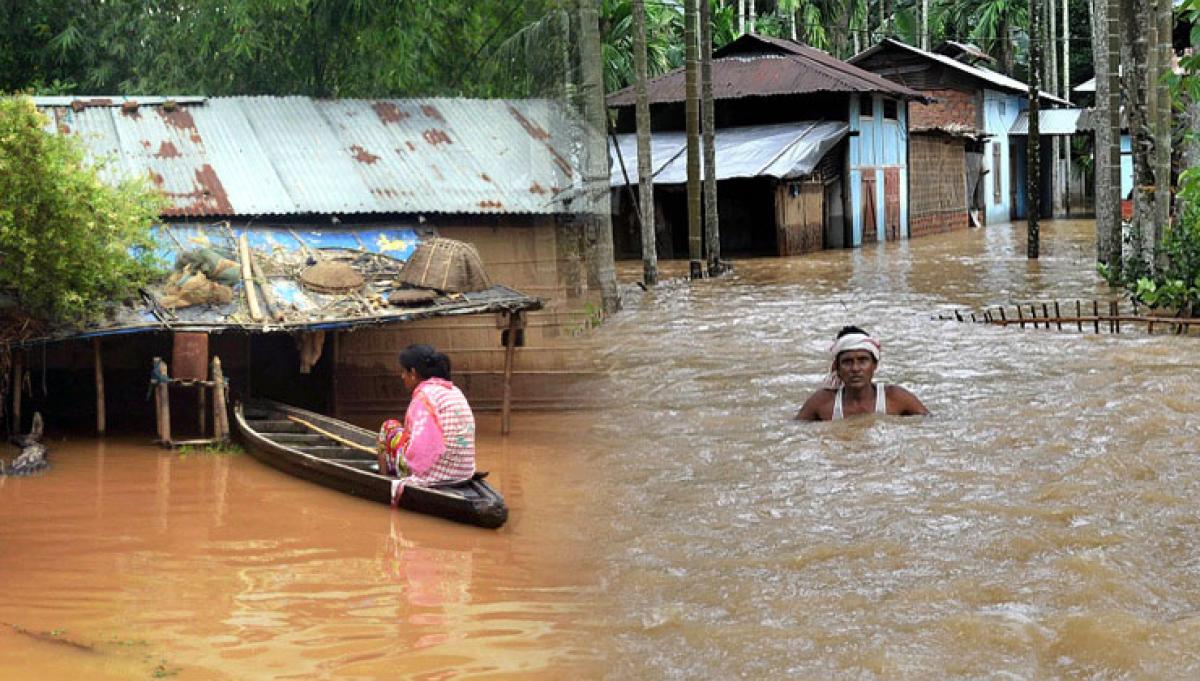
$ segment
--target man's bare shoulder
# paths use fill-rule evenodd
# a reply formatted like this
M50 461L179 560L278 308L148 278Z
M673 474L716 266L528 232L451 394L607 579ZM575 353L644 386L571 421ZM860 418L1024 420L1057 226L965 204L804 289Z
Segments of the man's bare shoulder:
M836 396L836 390L824 388L821 388L814 392L806 401L795 417L798 420L806 420L811 421L828 419L830 415L823 412L832 410L831 406Z
M890 406L894 405L898 408L897 411L900 415L928 415L929 411L917 396L909 390L897 385L886 385L885 394Z

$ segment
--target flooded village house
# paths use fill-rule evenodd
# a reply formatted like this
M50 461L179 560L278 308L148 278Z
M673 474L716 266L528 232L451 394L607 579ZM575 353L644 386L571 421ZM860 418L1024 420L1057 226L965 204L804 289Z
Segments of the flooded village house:
M238 305L200 305L182 310L143 309L107 327L23 342L26 365L61 378L60 385L91 376L94 338L106 372L110 419L141 418L152 411L143 401L153 355L170 359L176 331L199 331L209 335L208 354L222 357L232 389L300 404L368 425L401 412L407 397L398 377L397 352L410 343L429 342L453 356L453 378L479 409L497 408L504 394L506 356L515 356L510 395L516 408L571 404L573 382L593 371L565 341L585 322L590 299L580 223L570 205L578 175L570 161L572 120L560 106L547 100L319 100L305 97L113 98L39 97L34 101L49 118L48 128L83 139L93 157L110 157L107 173L147 177L169 200L155 238L172 259L187 247L246 236L260 259L280 261L291 275L307 260L338 259L371 268L371 263L400 264L421 240L437 236L468 242L478 250L493 287L477 293L444 295L426 308L391 308L369 284L338 297L312 292L291 276L266 276L288 317L253 322Z
M820 50L786 40L746 34L714 53L713 67L716 163L722 254L790 255L828 248L854 247L876 241L901 239L909 237L908 102L925 100L923 94L837 59ZM686 252L686 159L684 69L676 69L649 81L655 196L660 257ZM617 142L612 148L611 183L614 199L614 245L619 257L636 257L641 251L636 214L637 163L633 87L609 95L608 104L616 113Z
M852 64L927 95L933 101L914 103L909 108L912 232L913 236L966 227L971 219L980 224L1005 223L1025 216L1025 159L1024 136L1010 138L1028 105L1028 85L981 65L991 58L969 46L949 41L928 52L889 37L848 60ZM1051 207L1049 171L1043 173L1044 183L1042 207ZM1039 95L1047 106L1068 106L1066 101L1043 92ZM1045 110L1038 122L1055 115ZM1051 163L1050 153L1043 155L1044 164Z

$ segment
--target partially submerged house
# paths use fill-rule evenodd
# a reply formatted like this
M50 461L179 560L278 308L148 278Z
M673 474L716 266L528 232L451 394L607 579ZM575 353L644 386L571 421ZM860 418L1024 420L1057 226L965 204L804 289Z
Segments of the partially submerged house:
M574 383L595 371L568 338L579 328L590 299L577 217L571 206L579 174L570 160L574 120L559 106L547 100L319 100L305 97L139 98L38 97L35 102L49 117L49 129L81 137L94 157L109 157L108 173L146 177L170 199L158 230L160 246L179 252L195 246L221 245L244 234L269 271L257 288L275 293L284 316L252 321L238 295L230 302L166 311L155 300L83 332L20 338L13 347L50 348L48 369L67 375L91 371L92 348L60 341L99 337L112 375L108 387L145 385L152 354L171 358L174 333L197 330L211 335L210 352L222 356L234 390L288 400L369 425L398 412L407 400L398 377L397 352L411 342L432 343L452 356L454 378L477 408L498 407L505 393L507 345L518 346L510 390L516 407L571 405ZM475 245L494 286L478 293L439 295L416 306L388 306L387 293L396 287L394 274L421 238L444 236ZM340 259L364 274L364 286L332 294L304 287L296 278L303 264Z
M716 164L722 254L794 254L825 248L855 247L870 242L908 237L908 202L907 103L925 98L918 92L848 64L820 50L786 40L746 34L715 52L713 62ZM648 87L652 122L652 151L660 258L687 252L686 163L684 69L677 69L651 80ZM609 95L608 105L616 111L617 143L611 146L611 184L614 196L614 245L619 256L634 257L641 251L636 212L637 163L633 87Z
M933 101L909 106L910 151L913 167L924 166L922 182L913 181L913 235L965 227L975 215L980 223L1002 223L1023 215L1023 150L1009 140L1014 125L1027 105L1029 85L981 65L987 57L976 49L956 43L946 43L929 52L889 37L850 59L850 63L929 96ZM1069 106L1067 101L1041 92L1041 100L1052 106Z

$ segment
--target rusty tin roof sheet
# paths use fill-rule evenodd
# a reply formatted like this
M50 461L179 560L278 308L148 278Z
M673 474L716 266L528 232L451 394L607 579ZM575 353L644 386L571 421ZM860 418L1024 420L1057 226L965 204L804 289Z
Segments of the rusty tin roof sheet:
M733 99L745 97L827 92L846 93L880 93L904 99L926 100L925 95L843 61L815 48L785 40L746 34L714 53L712 73L714 99ZM685 101L685 68L678 68L651 80L648 85L650 104ZM615 108L635 105L635 94L631 85L608 96L608 105Z
M909 52L951 68L978 80L986 86L1013 93L1027 95L1030 89L1027 84L1008 76L983 67L964 63L945 55L927 51L892 38L886 38L875 45L850 58L850 63L857 63L881 51L888 49L896 49ZM1071 102L1044 91L1039 91L1039 98L1068 107Z
M567 202L579 177L572 151L572 119L564 108L548 100L406 99L381 100L321 100L305 97L152 98L131 106L133 98L79 98L35 98L35 103L52 118L48 126L64 133L79 134L95 157L110 157L109 175L145 175L172 200L167 216L240 216L300 214L405 213L548 214L569 212Z

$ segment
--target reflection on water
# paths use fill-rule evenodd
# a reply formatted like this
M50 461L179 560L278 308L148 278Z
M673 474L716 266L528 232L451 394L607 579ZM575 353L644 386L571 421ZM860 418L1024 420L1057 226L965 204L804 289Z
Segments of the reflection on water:
M50 474L0 484L0 678L126 679L168 674L177 679L446 678L1179 679L1200 678L1200 524L1193 505L1200 491L1198 375L1200 351L1196 338L1092 335L994 328L933 320L940 310L1034 299L1090 297L1103 291L1092 267L1091 223L1044 224L1042 260L1024 258L1024 230L1001 226L858 250L741 262L730 278L629 291L625 309L595 333L611 371L594 385L605 406L592 414L518 414L512 438L498 438L495 416L481 417L481 463L511 505L510 523L498 533L462 527L345 497L277 473L244 456L179 456L127 441L54 443ZM907 385L934 411L931 418L869 418L803 425L790 419L829 365L824 353L836 329L856 322L884 338L880 380ZM6 623L87 644L90 651L21 634ZM623 274L638 277L641 263L626 263Z
M139 444L116 441L53 444L50 475L4 482L0 490L0 623L0 678L17 671L37 679L126 679L168 675L179 679L442 678L557 678L563 673L587 675L599 662L587 655L582 597L592 583L590 551L574 531L579 474L560 456L554 428L580 428L580 416L520 416L515 423L520 432L504 442L494 435L496 418L482 416L480 461L507 496L514 519L499 532L459 526L344 496L280 474L246 456L173 454ZM8 624L87 645L88 651L24 634Z

